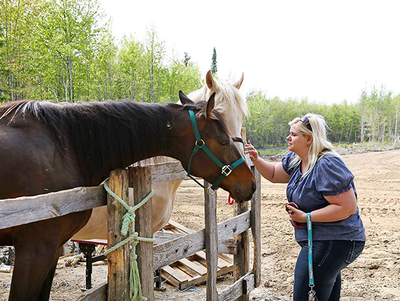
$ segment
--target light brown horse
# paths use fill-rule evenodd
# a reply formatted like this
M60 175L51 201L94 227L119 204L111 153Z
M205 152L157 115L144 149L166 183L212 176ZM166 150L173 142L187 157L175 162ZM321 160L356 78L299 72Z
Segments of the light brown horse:
M208 71L205 79L205 85L200 89L189 94L188 97L195 102L209 98L215 92L215 105L214 109L220 113L225 120L229 133L234 137L241 137L242 124L247 113L247 106L245 98L239 91L244 79L243 73L240 79L233 83L229 83L215 80L212 75L211 71ZM183 180L176 180L174 181L159 183L153 183L152 188L154 192L152 199L152 216L153 234L164 227L168 222L172 213L177 190ZM73 239L79 240L92 239L107 239L107 207L98 207L93 210L92 215L88 222L79 232L74 235ZM157 157L156 160L152 158L138 163L143 165L154 164L155 160L159 163L170 160L166 157ZM243 143L239 142L236 144L243 157L244 153Z
M172 104L161 105L155 104L127 102L97 102L73 104L55 104L46 102L24 101L10 103L0 107L0 199L34 195L77 187L98 185L107 178L111 170L128 166L133 163L153 156L164 155L178 159L186 169L195 141L195 137L188 110L193 110L201 134L208 147L223 164L230 164L240 158L241 156L226 128L223 118L214 108L214 95L206 102L193 103L181 93L180 98L184 105ZM83 227L90 217L91 210L1 230L0 231L0 245L13 245L15 249L15 263L9 300L15 301L28 300L48 300L57 261L64 243ZM221 181L220 187L230 192L238 202L250 200L255 189L255 181L252 173L244 162ZM193 175L202 177L212 183L219 177L221 170L204 152L199 151L193 159L191 170Z

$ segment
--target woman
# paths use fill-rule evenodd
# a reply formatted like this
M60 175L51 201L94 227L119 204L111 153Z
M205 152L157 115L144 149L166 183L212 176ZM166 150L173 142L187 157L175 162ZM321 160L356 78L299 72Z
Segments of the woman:
M276 165L265 161L258 156L258 152L250 143L246 144L246 150L258 171L268 180L274 183L287 183L287 196L290 207L287 207L289 219L295 227L295 237L301 248L295 268L293 299L297 301L308 300L309 285L308 264L308 236L306 224L306 213L311 212L313 247L313 262L314 278L316 295L319 301L331 300L339 300L341 288L341 270L355 260L363 250L366 240L364 227L360 217L357 205L357 196L353 180L354 176L334 150L332 144L327 140L326 129L327 125L323 117L315 114L308 114L300 118L296 118L290 122L290 134L287 138L289 153L282 161Z

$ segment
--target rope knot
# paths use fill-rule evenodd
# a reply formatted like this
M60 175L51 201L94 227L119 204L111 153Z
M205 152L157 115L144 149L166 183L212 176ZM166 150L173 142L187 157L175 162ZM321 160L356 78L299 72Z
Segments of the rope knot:
M110 189L107 184L108 180L104 183L105 190L114 198L124 206L127 211L122 219L121 234L125 236L128 234L130 228L133 233L128 237L114 246L105 251L105 255L106 255L114 251L118 248L128 243L132 244L131 245L131 260L130 283L130 294L131 300L148 300L143 295L142 297L141 287L138 269L136 259L137 259L136 250L136 245L141 241L154 243L152 242L156 241L152 238L145 238L139 237L138 232L135 232L135 218L136 216L135 211L145 204L151 197L154 193L153 189L140 203L132 207L128 205L125 201L118 196L112 191Z

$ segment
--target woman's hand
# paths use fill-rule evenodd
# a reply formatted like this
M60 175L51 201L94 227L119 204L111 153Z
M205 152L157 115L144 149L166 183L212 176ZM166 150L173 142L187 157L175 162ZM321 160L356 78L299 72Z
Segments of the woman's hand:
M250 140L249 139L245 145L245 154L246 152L249 156L252 162L253 162L257 161L258 157L258 152L250 142Z
M307 217L305 212L293 206L288 206L289 210L287 210L287 212L289 216L289 221L298 223L299 224L306 223L307 221Z

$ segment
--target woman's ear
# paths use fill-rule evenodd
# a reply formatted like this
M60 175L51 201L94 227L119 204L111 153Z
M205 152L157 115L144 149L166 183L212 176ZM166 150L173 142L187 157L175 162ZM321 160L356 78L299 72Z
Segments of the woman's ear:
M312 134L309 134L307 137L307 145L311 145L312 141L313 141L313 137Z

